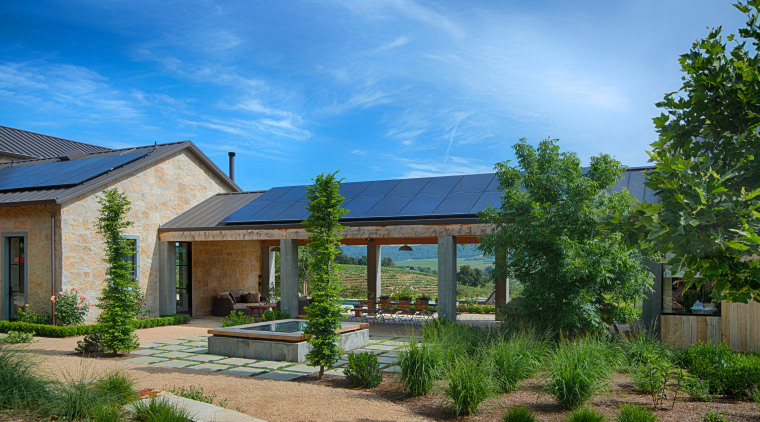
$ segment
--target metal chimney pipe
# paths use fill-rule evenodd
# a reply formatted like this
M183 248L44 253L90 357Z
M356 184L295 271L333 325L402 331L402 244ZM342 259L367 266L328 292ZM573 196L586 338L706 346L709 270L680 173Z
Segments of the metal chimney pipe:
M235 178L235 166L234 168L235 162L235 158L234 158L236 154L235 152L228 152L229 160L229 175L230 179L234 182Z

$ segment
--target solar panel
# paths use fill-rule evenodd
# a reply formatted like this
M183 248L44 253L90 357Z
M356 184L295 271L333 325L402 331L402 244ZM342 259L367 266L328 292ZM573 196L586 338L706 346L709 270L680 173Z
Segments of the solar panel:
M489 191L483 193L480 197L474 204L468 213L475 214L486 209L489 205L495 208L499 208L501 204L501 198L502 192L487 192Z
M500 189L499 180L496 174L494 174L494 177L492 181L491 181L486 189L486 191L499 191Z
M430 215L435 210L445 197L445 195L424 195L422 196L418 196L412 197L407 205L399 212L398 216L402 217Z
M446 196L437 208L431 213L434 215L453 215L468 214L473 204L478 200L482 193L453 193Z
M116 168L120 167L145 156L149 152L137 152L133 153L85 158L76 160L23 165L0 168L0 191L60 187L78 185Z
M275 221L277 220L280 214L281 214L293 205L293 203L287 202L277 202L273 203L265 204L266 206L259 209L256 213L249 216L245 221L254 221L258 222ZM254 201L250 205L256 204Z
M420 195L437 194L447 194L451 192L454 187L462 178L462 176L446 176L444 177L438 177L430 178L428 183L423 187L419 193Z
M267 191L253 200L252 202L260 203L264 203L277 202L281 197L289 192L296 187L283 187L273 188Z
M254 201L250 202L220 221L223 223L230 223L241 222L254 221L253 217L262 210L272 203L256 203L254 199ZM260 197L264 195L262 194Z
M390 217L396 216L402 208L407 205L411 198L409 197L386 197L379 200L370 210L365 213L365 217L371 218Z
M399 180L387 180L381 181L373 182L356 197L384 197L399 184Z
M643 172L639 171L630 171L630 177L627 186L630 194L638 200L641 201L644 199L645 191L644 180L644 176Z
M361 192L368 187L374 182L352 182L350 183L345 183L341 184L340 189L340 193L345 199L347 201L352 199L358 197Z
M305 219L309 216L309 212L305 209L308 203L307 201L299 201L294 203L288 208L279 214L276 220L292 220L301 221Z
M624 171L621 178L611 189L612 192L621 192L623 189L628 187L630 179L631 171Z
M304 201L306 197L306 186L302 185L300 186L296 186L286 193L277 199L276 202L287 202L300 201Z
M413 196L417 194L430 180L430 178L417 178L413 179L406 179L400 180L398 184L389 192L387 196Z
M370 210L381 198L356 198L350 201L344 202L343 207L350 211L343 218L361 218L365 216L366 212Z
M453 193L459 193L463 192L478 193L484 192L495 177L495 174L478 174L474 175L464 175L458 184L450 191Z

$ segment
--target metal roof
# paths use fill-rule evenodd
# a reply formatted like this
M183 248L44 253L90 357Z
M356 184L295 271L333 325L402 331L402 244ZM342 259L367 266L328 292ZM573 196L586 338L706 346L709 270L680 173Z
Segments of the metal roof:
M70 186L52 188L43 186L22 188L16 190L0 191L0 206L9 206L26 205L38 203L55 203L60 204L92 191L101 189L104 185L141 169L161 159L186 149L191 151L225 183L233 190L240 192L240 188L190 141L162 144L87 154L71 160L73 162L99 157L106 157L130 154L143 154L140 158L127 162L120 166L109 170L94 177ZM22 161L11 163L0 163L0 176L4 168L35 167L40 164L60 163L65 160L58 158L44 158L40 159Z
M342 183L339 191L345 198L343 206L350 212L340 220L348 226L403 224L440 224L478 222L477 214L489 206L500 207L501 195L495 173L469 175ZM263 193L254 191L249 198L243 194L231 195L217 195L162 226L159 231L205 230L212 229L231 230L258 227L275 228L299 226L308 215L306 208L306 185L273 188ZM612 190L621 192L625 187L638 201L659 202L652 190L643 185L645 167L627 169ZM224 210L229 211L226 216L222 215Z
M265 191L256 191L253 192L220 193L211 197L162 225L161 229L183 229L201 227L214 227L218 225L221 220L256 198L261 195Z
M105 152L111 149L102 147L36 133L8 127L4 126L0 126L0 154L11 155L20 159L54 157L59 157L76 150L86 153Z

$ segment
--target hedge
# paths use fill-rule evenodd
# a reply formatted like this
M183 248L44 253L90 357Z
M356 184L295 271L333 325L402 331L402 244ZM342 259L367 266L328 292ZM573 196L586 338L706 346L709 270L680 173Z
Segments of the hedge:
M34 332L35 335L43 337L65 337L85 335L100 332L102 329L101 325L97 324L70 326L61 326L20 322L0 321L0 332L16 331L23 332ZM163 315L158 318L151 318L132 321L132 325L137 329L186 323L190 321L189 315Z

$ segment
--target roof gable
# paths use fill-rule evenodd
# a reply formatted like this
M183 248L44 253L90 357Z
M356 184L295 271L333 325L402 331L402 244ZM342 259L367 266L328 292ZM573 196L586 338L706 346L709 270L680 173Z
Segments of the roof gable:
M88 144L8 127L4 126L0 126L0 154L8 155L17 157L21 160L33 158L49 158L62 156L72 151L80 151L84 153L90 153L110 151L109 148Z

